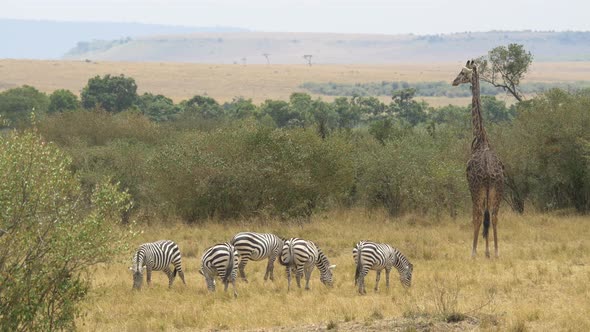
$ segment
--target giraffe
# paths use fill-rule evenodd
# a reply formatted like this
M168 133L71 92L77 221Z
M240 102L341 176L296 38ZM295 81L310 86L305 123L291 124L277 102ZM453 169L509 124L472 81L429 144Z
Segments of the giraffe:
M483 220L483 234L486 244L486 257L490 257L488 234L490 223L490 214L493 229L495 257L499 258L497 229L498 213L503 195L504 173L504 166L490 145L482 119L478 68L472 59L465 66L452 83L453 87L465 83L471 83L472 93L472 107L471 111L473 136L471 147L471 157L467 164L466 173L473 204L472 220L474 228L472 252L472 258L476 256L479 230Z

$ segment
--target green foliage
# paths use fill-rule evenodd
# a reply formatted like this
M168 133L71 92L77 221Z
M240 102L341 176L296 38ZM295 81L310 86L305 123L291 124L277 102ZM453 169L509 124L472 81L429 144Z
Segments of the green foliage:
M141 112L143 114L149 118L150 120L158 122L169 121L175 118L175 117L180 111L180 107L176 106L171 99L166 97L162 95L156 95L149 93L145 93L138 97L137 105Z
M51 144L47 144L33 132L12 133L0 143L0 173L2 177L0 184L0 261L0 325L3 330L17 331L74 329L74 319L81 314L79 303L86 295L90 285L84 275L90 265L108 261L124 247L125 240L115 228L122 214L129 206L129 195L117 191L117 187L105 179L98 184L89 198L85 199L78 180L70 171L71 159Z
M184 112L187 116L196 115L205 119L217 119L223 117L223 109L216 100L207 96L203 96L197 95L192 98L186 101L181 102L181 106Z
M112 76L108 74L103 77L97 76L88 80L88 84L82 89L81 96L82 106L87 109L92 109L101 108L109 112L118 113L131 107L136 102L138 97L137 92L137 86L134 79L123 75L117 76Z
M69 90L60 89L56 90L50 95L49 100L48 112L52 113L76 110L80 108L80 103L76 95L75 95Z
M513 183L509 183L512 194L523 199L529 199L539 208L545 210L573 207L578 211L585 212L590 211L590 163L584 156L585 144L590 138L587 128L590 124L590 90L571 93L555 89L519 106L518 114L511 129L502 133L502 145L497 145L505 160L507 172Z
M522 101L522 93L519 88L520 82L524 77L528 70L532 62L533 57L531 53L525 50L523 45L512 43L507 46L499 46L489 51L487 57L482 57L477 60L480 72L480 78L484 81L489 83L496 87L500 87L515 97L518 101Z
M224 103L223 107L225 114L229 117L233 119L243 119L251 117L255 115L257 107L253 103L251 99L246 99L242 97L236 97L232 101L228 103Z
M291 111L290 107L288 102L277 100L266 100L260 107L259 117L262 118L266 117L270 118L275 126L281 128L289 126L298 126L303 120L300 115Z
M335 138L323 141L312 132L303 130L278 130L247 123L227 130L204 133L186 133L167 143L151 161L152 197L160 202L162 209L178 214L191 221L214 217L224 218L262 214L269 214L284 217L310 216L314 209L344 194L351 185L351 166L342 150L346 150L346 145L341 139Z
M486 123L498 123L505 122L513 120L516 114L516 107L514 106L507 108L505 101L497 100L496 97L490 96L482 96L481 99L482 111Z
M357 172L358 176L357 188L362 200L370 207L385 207L390 214L395 215L412 212L440 214L445 211L452 215L456 215L457 211L462 209L467 201L468 195L465 177L465 161L468 157L466 150L467 142L457 140L451 133L439 134L435 137L421 130L404 130L398 129L396 139L386 141L381 145L372 140L363 140L356 147L358 151L357 159L359 164Z
M400 90L394 92L392 98L394 103L389 107L392 109L392 113L397 114L399 118L414 126L426 120L427 116L426 110L427 106L425 102L417 102L413 100L416 90L412 88Z
M24 86L7 90L0 93L0 115L5 120L7 125L11 127L19 127L28 126L30 123L31 113L34 113L38 115L43 115L48 111L49 99L45 94L30 86L24 85Z

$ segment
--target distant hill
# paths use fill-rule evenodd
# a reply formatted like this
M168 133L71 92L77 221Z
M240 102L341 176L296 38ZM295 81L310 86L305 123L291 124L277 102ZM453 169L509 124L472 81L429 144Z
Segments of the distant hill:
M80 41L123 39L130 37L134 38L144 36L163 34L182 34L198 32L245 31L244 29L225 27L193 27L158 25L134 23L92 22L66 22L4 19L0 19L0 38L2 44L0 48L0 58L27 59L59 59Z
M123 61L160 61L232 64L263 64L268 61L263 54L269 54L268 59L272 64L305 64L304 54L312 55L312 63L325 64L376 64L402 62L426 62L457 61L486 54L493 47L515 43L524 44L525 48L533 53L535 61L590 61L590 32L491 31L487 32L461 33L433 35L400 35L301 33L243 32L206 32L176 35L164 35L134 38L85 42L80 43L65 55L64 59L82 59Z

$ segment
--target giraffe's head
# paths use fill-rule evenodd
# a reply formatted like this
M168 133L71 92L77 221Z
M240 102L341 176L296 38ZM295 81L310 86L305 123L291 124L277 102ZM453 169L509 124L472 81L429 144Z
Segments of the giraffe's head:
M462 69L452 83L453 86L457 86L464 83L471 83L471 81L473 70L475 66L475 64L474 60L468 60L466 64Z

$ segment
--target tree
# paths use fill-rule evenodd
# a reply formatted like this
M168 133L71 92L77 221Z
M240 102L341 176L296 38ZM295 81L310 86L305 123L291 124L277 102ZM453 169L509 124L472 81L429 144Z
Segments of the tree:
M123 75L117 76L112 76L108 74L103 77L97 76L88 80L88 84L83 89L81 94L82 106L87 109L102 108L109 112L118 113L130 107L136 102L138 97L137 92L137 86L134 79Z
M181 102L181 106L183 107L185 114L194 114L199 115L206 119L220 119L223 115L223 109L216 100L212 98L207 96L196 95L190 99L186 101Z
M30 86L24 85L24 86L7 90L7 91L0 93L0 116L6 121L8 126L15 127L20 127L29 125L29 121L32 112L38 115L44 115L48 111L49 99L45 94Z
M494 96L482 96L481 99L482 107L485 119L493 123L497 123L505 121L509 121L513 120L516 114L515 107L506 107L506 102L499 100Z
M310 67L312 65L311 58L312 60L312 55L308 54L303 56L304 58L307 62Z
M269 58L270 54L269 53L265 53L262 55L266 58L267 64L268 65L270 65L270 61Z
M313 101L312 108L312 113L313 119L317 125L318 135L324 140L332 130L337 126L338 118L338 114L334 110L331 104L322 101L318 99L318 100Z
M358 108L353 106L346 97L338 97L333 101L332 106L337 115L338 127L339 129L345 128L350 129L356 126L360 119L360 113Z
M59 89L54 91L49 98L49 103L48 112L52 113L75 110L79 108L80 104L76 95L74 95L71 91L63 89Z
M533 59L531 53L525 50L523 45L511 43L507 47L499 46L489 51L487 56L480 57L477 61L479 67L480 78L484 81L489 83L496 87L499 87L511 94L519 101L523 101L523 96L519 88L520 82L528 71Z
M224 112L231 118L237 119L241 119L249 117L255 114L256 110L256 106L253 103L251 99L246 99L242 97L236 97L229 103L224 103L223 106Z
M45 142L32 131L21 133L10 133L0 144L0 267L0 329L4 331L37 331L74 330L75 319L80 315L80 302L86 297L90 284L86 273L91 265L109 261L124 248L128 238L116 229L122 214L129 206L128 195L118 191L116 186L106 179L98 184L90 197L85 197L77 176L71 173L71 159L53 145Z
M172 99L166 97L162 95L154 95L150 93L145 93L139 97L137 103L139 108L143 114L147 116L153 121L159 122L172 120L176 114L180 113L180 107L179 107L173 103Z
M292 117L292 115L289 108L289 104L287 102L280 100L270 100L270 99L263 102L260 107L260 118L262 119L265 117L270 117L274 123L275 126L280 127L285 127L289 121Z
M427 106L424 102L419 103L412 99L414 98L417 89L412 88L406 88L394 92L392 97L393 101L392 105L390 105L392 112L398 115L402 119L414 126L426 120L427 116L425 110Z

